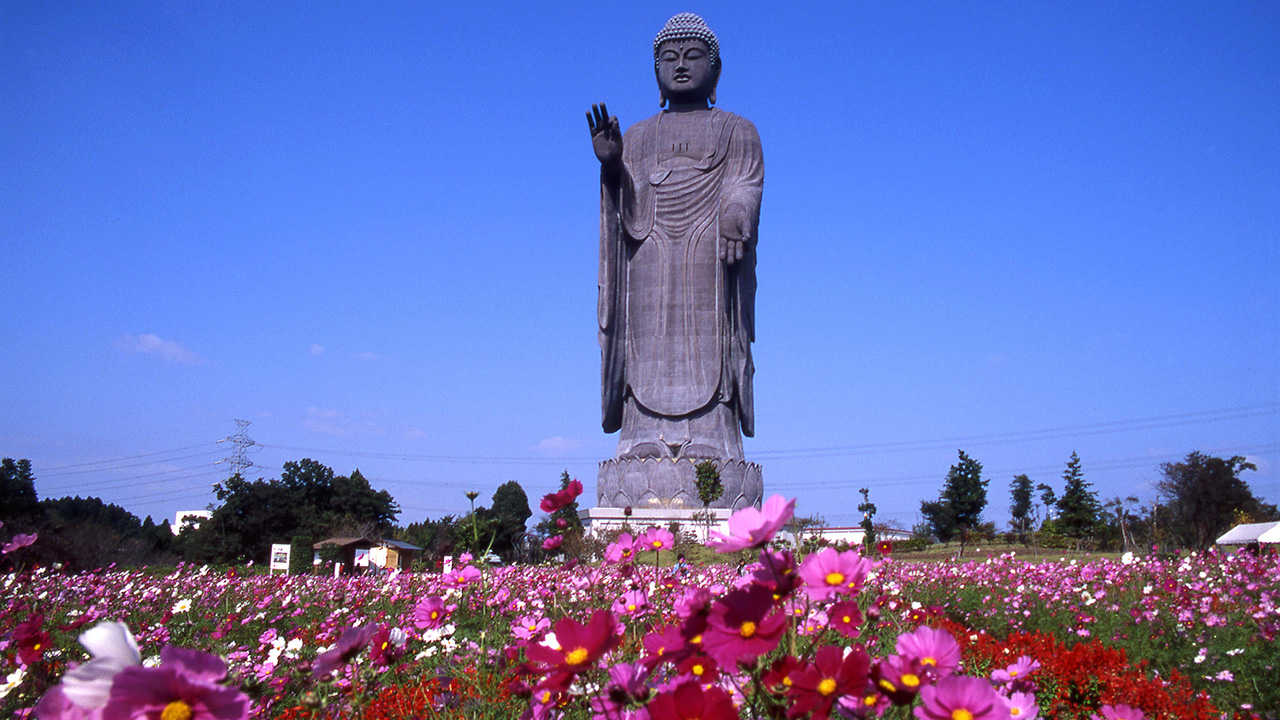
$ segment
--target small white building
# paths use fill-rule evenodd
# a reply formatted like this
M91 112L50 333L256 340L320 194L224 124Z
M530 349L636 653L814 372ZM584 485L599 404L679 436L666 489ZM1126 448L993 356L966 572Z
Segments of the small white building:
M1217 545L1235 546L1248 545L1275 545L1280 544L1280 522L1267 522L1263 523L1253 523L1237 525L1215 541Z
M199 525L200 522L211 518L211 512L206 510L188 510L184 511L178 511L175 516L175 521L171 527L171 529L174 535L179 535L185 524L189 523L194 527Z

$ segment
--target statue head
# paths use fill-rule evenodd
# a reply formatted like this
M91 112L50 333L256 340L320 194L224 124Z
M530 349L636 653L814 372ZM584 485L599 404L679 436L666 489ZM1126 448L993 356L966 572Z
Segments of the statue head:
M718 40L715 35L700 17L691 13L681 13L672 17L654 39L655 71L660 91L660 107L669 100L682 104L715 103L715 91L721 68Z

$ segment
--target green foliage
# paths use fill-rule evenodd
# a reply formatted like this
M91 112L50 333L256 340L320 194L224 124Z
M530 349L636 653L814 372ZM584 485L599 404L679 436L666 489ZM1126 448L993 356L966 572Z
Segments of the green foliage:
M980 523L982 511L985 507L988 481L982 478L982 465L960 449L958 462L950 468L940 498L935 501L921 501L921 512L932 533L943 543L960 536L962 531L976 529Z
M720 474L714 462L709 459L696 465L695 469L696 475L696 486L700 500L706 509L713 502L722 497L724 490Z
M291 540L291 549L289 574L309 574L313 571L314 547L314 541L310 536L298 535Z
M1079 456L1074 450L1063 475L1064 484L1063 495L1056 500L1058 529L1064 534L1074 538L1083 539L1093 537L1099 529L1101 509L1095 492L1091 490L1091 484L1084 480Z
M1166 499L1166 516L1173 542L1183 547L1202 548L1210 546L1214 540L1233 526L1237 513L1246 516L1251 520L1260 521L1275 515L1277 509L1258 500L1240 476L1245 470L1256 470L1256 466L1240 456L1224 459L1193 451L1181 462L1161 465L1162 480L1157 481L1157 487Z
M1025 474L1016 475L1011 484L1011 504L1010 511L1011 517L1010 528L1016 533L1023 537L1031 529L1033 508L1033 485L1031 479Z

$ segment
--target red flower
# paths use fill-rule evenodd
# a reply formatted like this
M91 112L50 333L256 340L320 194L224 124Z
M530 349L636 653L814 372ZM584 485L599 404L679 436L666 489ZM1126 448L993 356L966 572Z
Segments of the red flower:
M833 604L828 608L827 613L829 620L829 625L842 635L851 638L859 637L863 616L856 601L850 600L845 600Z
M706 652L722 665L732 666L739 661L749 661L769 652L777 646L786 624L785 618L778 612L773 612L775 604L772 592L766 587L753 585L746 588L732 591L713 604L707 621L708 627L702 643Z
M616 632L617 622L612 613L604 608L596 611L586 625L566 617L556 623L554 631L559 648L554 649L542 644L532 644L526 647L526 653L530 660L542 664L542 671L548 675L547 685L565 689L576 675L592 667L607 652L618 644Z
M845 656L843 648L836 646L823 646L817 652L813 664L792 675L793 684L788 693L793 702L787 713L789 717L794 718L811 712L814 720L826 720L834 703L842 696L850 695L863 696L869 688L870 659L863 648L855 648Z
M41 660L51 641L51 637L48 632L43 629L44 615L40 613L36 613L27 620L17 625L14 629L12 637L13 644L17 646L19 663L29 666Z
M558 492L547 494L541 501L539 506L542 511L549 514L553 513L561 508L570 504L583 492L583 485L576 479L570 481L566 487Z
M647 707L651 720L738 720L739 716L728 693L715 685L704 690L698 682L690 681L680 685L673 691L657 695Z

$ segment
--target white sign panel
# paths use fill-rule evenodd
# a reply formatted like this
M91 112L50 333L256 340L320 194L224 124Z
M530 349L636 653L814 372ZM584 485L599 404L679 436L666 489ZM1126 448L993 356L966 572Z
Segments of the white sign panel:
M277 570L281 570L287 573L290 567L291 549L291 545L287 544L273 544L271 548L269 571L273 572Z

